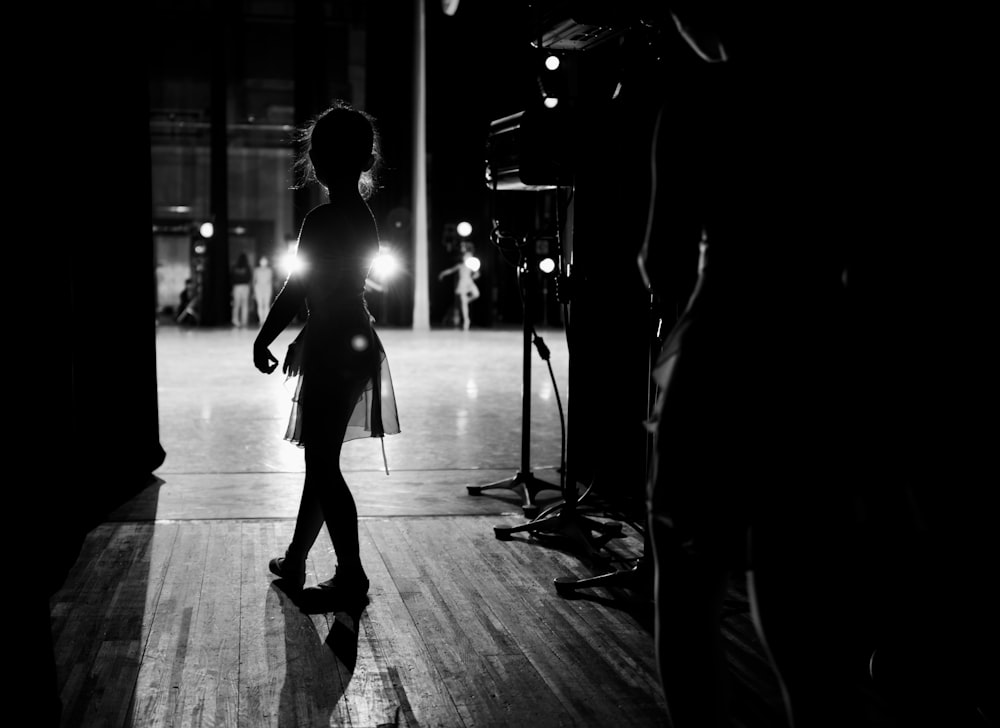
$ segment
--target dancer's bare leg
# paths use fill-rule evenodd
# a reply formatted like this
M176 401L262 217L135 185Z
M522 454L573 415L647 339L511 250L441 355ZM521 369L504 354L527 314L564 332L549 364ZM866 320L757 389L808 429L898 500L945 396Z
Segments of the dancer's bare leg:
M470 326L469 311L469 297L467 293L460 294L460 300L463 330L469 330Z

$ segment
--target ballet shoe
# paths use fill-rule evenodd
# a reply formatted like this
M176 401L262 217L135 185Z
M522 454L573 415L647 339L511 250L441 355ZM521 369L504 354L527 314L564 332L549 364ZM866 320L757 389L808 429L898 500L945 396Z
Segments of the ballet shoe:
M342 574L337 574L332 578L319 583L315 586L303 589L299 597L299 605L303 612L311 614L339 611L349 612L362 609L369 603L368 592L370 583L367 577L363 575L358 578L345 578Z
M280 578L287 590L297 592L302 590L305 582L305 560L289 558L287 550L285 557L276 557L271 559L269 563L269 570Z

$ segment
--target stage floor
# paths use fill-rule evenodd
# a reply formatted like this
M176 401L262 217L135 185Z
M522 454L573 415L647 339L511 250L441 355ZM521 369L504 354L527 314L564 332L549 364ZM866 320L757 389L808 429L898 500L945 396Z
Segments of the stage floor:
M642 553L642 535L626 524L621 536L603 544L598 532L507 533L510 540L497 539L495 530L527 524L522 488L499 488L471 496L466 488L507 481L522 470L522 331L381 330L392 373L403 432L385 439L388 476L377 439L345 444L343 466L359 505L362 558L372 579L371 602L361 614L304 615L275 584L266 562L282 552L291 535L303 476L303 452L283 439L292 393L279 372L265 377L251 365L252 330L183 330L171 327L157 331L160 440L168 456L151 484L91 532L66 582L51 601L57 667L67 726L347 726L369 728L392 726L660 726L666 716L655 669L648 593L584 588L573 599L558 595L553 584L557 577L580 579L631 568ZM529 471L554 487L536 494L539 507L558 501L561 435L557 390L565 414L570 406L567 347L563 331L540 331L550 350L554 378L532 347ZM324 532L309 559L307 584L331 576L336 557ZM279 358L295 332L289 331L272 348Z
M395 386L402 432L386 438L387 476L378 439L346 443L342 467L358 502L361 556L372 582L369 605L359 613L304 614L280 588L266 566L291 538L304 471L303 451L283 440L293 393L279 372L265 377L252 366L253 330L186 330L164 326L156 334L160 441L167 454L153 481L90 532L71 571L50 604L55 663L66 728L229 727L461 728L650 727L668 725L654 654L650 571L640 522L598 507L537 528L526 512L523 488L498 487L473 496L468 489L509 481L525 471L553 487L536 492L532 504L542 510L559 502L561 438L559 403L565 416L573 405L566 340L561 329L540 332L551 352L552 374L532 346L528 466L522 452L522 332L518 330L381 330ZM750 618L744 577L733 575L721 622L731 677L733 728L771 728L784 725L777 684ZM307 563L307 586L332 576L336 557L324 530ZM281 336L272 350L281 358L294 330ZM580 580L610 576L622 579L595 586ZM569 579L569 590L556 588L556 579Z
M345 444L341 465L357 499L361 517L521 513L521 489L497 489L478 497L469 497L466 487L506 481L522 469L522 414L523 347L521 331L481 331L388 329L380 331L392 374L402 432L384 439L388 476L378 439L355 440ZM294 518L304 469L303 450L283 440L291 406L292 386L279 371L265 376L253 368L251 350L255 329L185 330L173 327L158 329L157 344L160 440L168 456L156 474L165 481L159 489L156 515L160 518ZM568 353L563 330L540 332L551 351L552 374L532 346L528 469L554 487L538 494L540 503L558 498L561 441L559 404L568 412ZM280 359L296 330L288 330L271 349Z

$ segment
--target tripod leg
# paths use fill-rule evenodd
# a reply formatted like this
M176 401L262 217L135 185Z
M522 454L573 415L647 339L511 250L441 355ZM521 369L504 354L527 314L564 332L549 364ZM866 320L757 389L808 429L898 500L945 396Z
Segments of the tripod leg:
M483 491L500 488L513 489L518 484L516 476L500 481L496 481L485 485L467 486L467 491L469 495L481 495Z
M539 507L536 501L537 494L545 490L558 490L558 486L536 477L532 473L519 471L513 477L484 485L476 486L467 486L468 495L481 495L483 491L500 488L515 490L519 486L523 488L524 500L522 508L526 517L533 518L537 515Z
M572 596L581 589L606 587L605 588L642 589L652 585L652 568L644 554L635 566L629 569L610 572L589 578L579 579L572 577L558 577L553 581L557 592L560 596Z
M581 528L579 521L570 514L559 513L555 515L533 521L513 527L495 526L494 530L496 538L503 541L511 541L512 534L524 532L537 534L563 537L568 539L577 545L579 551L585 556L595 560L599 559L599 551L601 544L597 543L586 529Z

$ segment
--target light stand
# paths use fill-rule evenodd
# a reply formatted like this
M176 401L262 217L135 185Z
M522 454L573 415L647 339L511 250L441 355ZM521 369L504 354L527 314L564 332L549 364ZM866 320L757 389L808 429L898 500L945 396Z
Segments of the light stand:
M523 318L522 385L521 394L522 408L521 457L520 469L511 478L480 486L467 486L468 495L480 495L484 491L499 488L515 489L519 487L523 489L524 500L521 508L527 518L534 518L538 513L537 494L544 490L556 490L558 486L537 477L531 472L530 461L531 375L531 351L534 328L532 322L531 287L528 283L529 261L528 256L522 256L517 269L518 283L522 300ZM548 360L548 351L541 342L538 350L544 359Z
M593 557L607 541L622 534L621 524L603 522L584 516L580 504L590 491L580 495L577 484L567 485L564 428L559 490L562 499L540 513L535 499L538 493L556 486L534 476L530 469L529 449L530 445L531 348L533 340L543 359L548 361L548 350L533 329L533 290L529 284L530 256L524 254L532 235L525 235L516 240L522 253L518 261L518 272L523 311L522 440L521 468L512 478L482 486L467 486L470 495L478 495L488 489L522 487L524 492L524 513L531 521L514 527L498 526L493 529L498 540L510 540L514 534L522 532L566 536L580 545L585 553ZM562 117L538 106L492 122L488 152L487 180L493 189L492 203L499 190L518 190L520 194L537 191L555 191L557 198L556 210L559 211L559 196L562 191L573 193L571 163L555 152L564 148L559 144ZM561 245L557 246L560 276L564 270ZM562 227L556 219L557 242ZM496 243L504 238L497 232ZM556 399L562 413L557 390Z
M561 499L536 515L525 513L532 520L516 526L494 526L495 538L504 541L512 540L514 534L521 533L568 538L588 558L595 560L600 558L599 551L609 540L622 536L623 532L621 523L601 521L587 516L584 512L593 510L581 506L591 491L588 487L581 496L576 482L568 483L565 453L565 427L563 433L560 487ZM534 332L531 323L531 309L532 291L525 283L522 287L525 310L525 337L524 342L526 363L530 358L530 346ZM540 337L534 334L534 341L543 360L549 361L549 351ZM519 270L522 277L531 268L523 258ZM561 246L557 252L560 273L563 269ZM562 408L557 391L556 396L562 417Z

